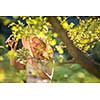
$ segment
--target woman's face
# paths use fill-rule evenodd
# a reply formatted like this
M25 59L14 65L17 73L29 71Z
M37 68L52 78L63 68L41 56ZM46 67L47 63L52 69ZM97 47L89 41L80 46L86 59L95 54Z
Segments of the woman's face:
M41 54L45 47L45 45L42 40L41 40L36 37L32 38L30 40L30 45L32 53L34 56L37 56Z

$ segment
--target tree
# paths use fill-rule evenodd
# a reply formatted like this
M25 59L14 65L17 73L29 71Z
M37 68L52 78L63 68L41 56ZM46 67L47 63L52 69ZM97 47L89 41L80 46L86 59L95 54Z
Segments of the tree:
M60 23L57 19L56 17L48 17L48 20L51 24L55 32L58 33L59 38L63 41L65 45L66 45L69 52L73 57L76 63L78 63L87 70L91 73L100 78L100 64L99 64L95 62L94 61L94 60L89 58L80 50L73 44L72 40L70 40L70 37L69 39L67 32L68 34L68 32L64 30L60 24Z

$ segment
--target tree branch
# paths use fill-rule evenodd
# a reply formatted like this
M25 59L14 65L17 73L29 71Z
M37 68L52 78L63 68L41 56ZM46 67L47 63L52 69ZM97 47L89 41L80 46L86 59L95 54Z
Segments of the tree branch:
M73 58L75 58L75 62L79 64L89 72L96 76L96 77L100 78L100 65L96 63L91 59L89 58L82 52L76 47L75 46L71 40L69 38L67 34L60 24L60 23L57 19L56 17L47 17L49 22L50 22L52 26L54 31L58 34L58 36L64 43L67 47L68 52L72 55Z

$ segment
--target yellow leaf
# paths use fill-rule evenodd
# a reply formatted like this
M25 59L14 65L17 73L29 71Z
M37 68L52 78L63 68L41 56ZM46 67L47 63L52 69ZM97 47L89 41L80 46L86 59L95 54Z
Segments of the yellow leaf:
M16 38L16 42L17 41L21 38L21 34L18 34Z
M58 52L60 53L58 54L63 54L64 53L63 49L59 46L56 47Z
M57 37L57 33L55 33L52 35L56 38Z
M40 37L43 37L44 35L43 31L42 33L41 31L39 34Z
M13 26L11 29L15 31L16 30L18 30L16 26Z
M59 55L59 62L62 63L64 59L63 55Z
M67 22L63 22L62 25L64 29L69 29L69 24L68 26Z
M88 43L89 42L88 39L86 39L82 41L84 42L82 43Z
M50 40L50 44L53 46L56 45L56 40L54 38L51 42Z
M74 25L74 23L70 23L70 24L71 29Z

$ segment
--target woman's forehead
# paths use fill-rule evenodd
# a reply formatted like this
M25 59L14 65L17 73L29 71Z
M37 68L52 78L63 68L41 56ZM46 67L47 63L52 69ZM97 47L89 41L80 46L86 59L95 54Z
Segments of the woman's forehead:
M42 41L40 39L36 37L33 37L29 40L36 41Z
M30 38L30 42L36 41L40 41L41 40L36 37L32 37L34 38Z
M41 41L39 38L35 37L31 40L34 40Z

